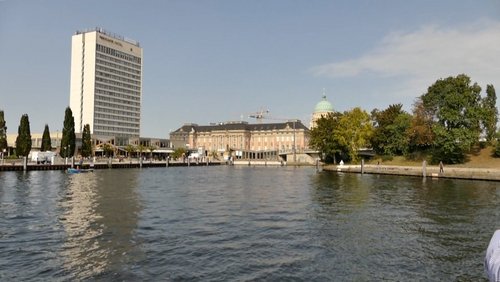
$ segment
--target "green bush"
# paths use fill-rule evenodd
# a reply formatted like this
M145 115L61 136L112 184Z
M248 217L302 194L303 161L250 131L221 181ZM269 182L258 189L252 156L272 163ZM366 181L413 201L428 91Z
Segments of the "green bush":
M500 141L498 140L497 139L496 145L493 151L493 157L499 158L500 156Z
M488 142L484 141L480 141L479 144L480 149L483 149L487 147L488 146Z

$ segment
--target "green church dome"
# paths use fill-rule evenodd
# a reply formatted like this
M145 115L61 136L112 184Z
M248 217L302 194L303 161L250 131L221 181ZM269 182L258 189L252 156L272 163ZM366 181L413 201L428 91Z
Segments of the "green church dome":
M314 113L320 113L329 112L333 112L334 110L332 104L326 100L326 95L323 95L322 100L316 106L314 110Z

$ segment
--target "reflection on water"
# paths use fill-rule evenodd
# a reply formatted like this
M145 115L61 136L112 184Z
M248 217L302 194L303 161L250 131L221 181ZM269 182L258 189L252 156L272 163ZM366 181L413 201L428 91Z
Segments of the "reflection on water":
M39 278L40 273L46 273L50 276L54 276L58 271L55 266L59 264L59 258L55 253L56 247L60 241L62 234L57 218L58 214L57 205L61 185L64 181L64 175L57 171L49 171L45 172L36 171L32 172L14 172L0 173L0 255L0 281L21 281Z
M484 281L482 261L491 235L498 226L500 187L495 182L478 182L352 174L318 173L313 168L220 166L208 167L97 170L93 173L69 175L60 171L20 172L0 172L0 281L71 281L75 280L130 281L158 280L233 281L304 281Z
M474 281L478 279L474 272L463 271L462 266L467 265L474 266L474 268L482 271L485 245L498 225L498 209L494 208L498 203L498 183L492 182L479 182L444 180L442 181L431 181L423 190L415 189L415 199L418 203L418 216L415 222L415 228L424 242L431 242L422 246L427 261L432 261L439 271L458 279Z
M370 190L373 184L368 181L365 183L360 183L362 179L351 174L341 174L335 175L335 182L332 182L331 174L327 173L319 174L313 179L314 189L312 192L312 197L314 201L320 203L319 207L325 209L316 215L329 216L333 215L337 216L337 213L346 214L347 217L352 213L368 204Z
M105 268L106 264L104 252L100 245L99 238L102 234L102 226L99 226L97 222L102 216L96 213L97 191L95 178L84 174L76 174L70 176L66 190L65 196L61 201L61 206L64 211L60 218L68 238L64 242L61 255L64 259L66 269L70 272L73 270L78 270L75 274L78 278L87 277L94 273L101 273Z
M324 173L313 179L312 201L318 203L313 212L318 232L317 237L322 239L322 245L334 254L342 254L340 259L336 259L335 264L341 268L348 270L350 278L365 280L442 280L476 281L483 279L483 263L484 251L493 231L497 228L499 183L445 180L425 180L414 178L368 175ZM354 189L359 192L357 196L350 196Z
M110 272L121 272L120 266L135 258L136 253L133 235L137 222L140 209L137 192L137 185L138 171L132 170L125 174L121 171L113 170L106 170L88 174L75 174L69 176L64 197L59 201L63 212L60 218L66 234L61 254L64 259L64 266L68 272L73 273L77 279L98 276Z

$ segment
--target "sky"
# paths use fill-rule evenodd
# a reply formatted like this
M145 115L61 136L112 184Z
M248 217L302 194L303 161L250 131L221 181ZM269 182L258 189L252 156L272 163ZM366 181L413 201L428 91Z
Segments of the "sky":
M308 125L315 106L321 99L324 92L336 111L346 111L358 106L370 113L375 108L383 110L392 104L401 103L406 111L411 112L415 99L425 93L428 87L441 78L466 74L481 86L484 96L487 84L492 84L500 93L500 0L428 0L410 1L388 0L367 1L273 0L215 0L211 1L169 0L132 1L124 0L0 0L0 110L4 110L8 133L16 133L23 113L29 115L31 133L41 133L47 123L52 134L62 129L65 109L69 104L71 37L77 30L99 27L139 42L144 51L141 126L141 137L169 138L169 133L188 123L207 125L214 122L236 121L257 122L248 115L268 109L267 122L298 118Z

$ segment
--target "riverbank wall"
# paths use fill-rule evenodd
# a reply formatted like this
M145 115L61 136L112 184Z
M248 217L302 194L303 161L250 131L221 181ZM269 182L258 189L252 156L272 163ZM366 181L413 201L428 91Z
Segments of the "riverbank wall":
M243 166L285 166L286 164L286 162L281 161L277 161L257 160L234 160L233 163L234 165Z
M500 169L482 168L473 168L453 167L447 166L441 174L438 167L430 166L423 167L411 166L398 166L376 165L350 165L325 165L322 170L329 171L334 171L344 173L363 173L370 174L393 175L418 177L435 178L442 178L474 180L496 181L500 181Z
M105 169L128 168L134 168L165 167L178 167L201 166L215 166L220 165L226 163L218 162L211 162L207 163L195 162L190 163L184 162L170 162L168 163L164 161L162 162L143 162L142 164L138 162L123 162L101 163L96 163L92 165L87 163L85 163L78 168L85 169ZM66 170L72 167L71 164L27 164L26 169L28 171L53 170ZM19 163L13 163L11 164L0 165L0 171L23 171L24 169L23 165ZM72 166L76 168L76 165Z

